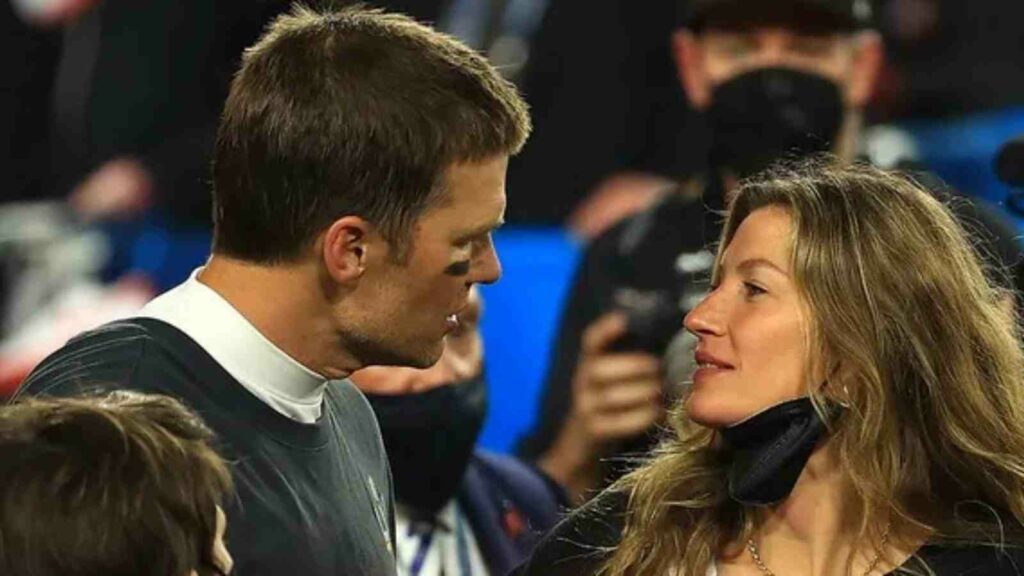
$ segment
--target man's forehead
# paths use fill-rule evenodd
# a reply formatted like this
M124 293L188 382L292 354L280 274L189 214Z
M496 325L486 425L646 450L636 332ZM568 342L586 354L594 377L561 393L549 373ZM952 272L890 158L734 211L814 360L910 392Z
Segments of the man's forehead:
M840 39L852 37L851 33L826 27L800 26L789 26L781 23L757 22L746 25L732 25L710 26L701 31L697 36L704 39L726 36L760 37L770 35L785 35L797 37L832 38Z
M722 9L709 12L702 21L700 27L692 31L700 35L715 31L737 33L752 33L768 30L783 30L794 34L819 36L832 35L852 35L857 31L847 23L837 18L835 14L812 8L799 8L781 9L768 2L759 6L757 2L741 10L723 7Z
M805 30L766 25L760 25L755 27L745 28L718 28L705 30L700 37L704 39L733 38L740 37L754 39L774 37L829 39L841 40L850 37L845 34L837 32Z
M681 26L698 33L710 27L734 28L762 24L778 25L790 29L811 28L819 32L848 33L870 28L874 20L871 0L688 0L684 5L680 6Z

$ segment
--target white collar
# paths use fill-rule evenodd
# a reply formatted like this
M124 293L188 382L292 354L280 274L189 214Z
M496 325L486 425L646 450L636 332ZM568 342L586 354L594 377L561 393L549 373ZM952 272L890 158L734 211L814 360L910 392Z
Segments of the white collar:
M244 387L283 415L302 423L313 423L320 418L326 379L298 362L270 341L222 296L197 279L200 268L194 271L187 281L153 300L140 311L139 316L161 320L179 329L195 341Z

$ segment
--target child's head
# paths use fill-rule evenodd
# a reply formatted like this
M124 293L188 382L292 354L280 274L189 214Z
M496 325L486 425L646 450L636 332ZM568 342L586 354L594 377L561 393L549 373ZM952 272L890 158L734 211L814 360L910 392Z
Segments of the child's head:
M172 398L131 392L115 392L108 395L72 398L23 399L12 405L0 407L0 573L16 576L212 576L230 572L232 561L222 541L226 522L220 504L232 488L228 468L210 445L212 434L196 415Z

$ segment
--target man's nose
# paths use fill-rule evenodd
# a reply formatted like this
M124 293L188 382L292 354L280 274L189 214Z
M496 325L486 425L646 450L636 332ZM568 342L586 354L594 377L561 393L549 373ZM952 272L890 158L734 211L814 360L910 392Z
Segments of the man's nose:
M492 284L498 281L502 275L502 266L500 260L493 243L489 243L483 254L480 255L476 264L477 268L476 277L471 281L482 284Z

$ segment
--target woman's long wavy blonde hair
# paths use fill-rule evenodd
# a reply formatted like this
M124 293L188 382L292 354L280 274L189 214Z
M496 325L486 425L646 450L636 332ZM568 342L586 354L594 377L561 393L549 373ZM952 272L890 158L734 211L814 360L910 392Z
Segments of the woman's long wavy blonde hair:
M864 166L840 167L821 161L780 168L741 184L732 201L717 259L748 215L762 207L781 207L793 218L792 267L798 287L813 315L809 336L812 357L827 359L830 378L824 387L807 391L819 406L830 398L849 406L831 426L829 445L836 455L861 513L859 537L877 543L886 524L891 526L891 541L909 542L912 534L929 533L936 539L997 544L1024 521L1024 363L1013 313L1006 304L1006 293L992 284L964 231L944 205L910 179ZM728 498L725 461L711 431L689 422L679 404L670 418L672 432L647 463L611 488L628 493L629 501L622 541L603 566L602 575L704 576L709 564L731 544L745 541L755 530L755 513Z

